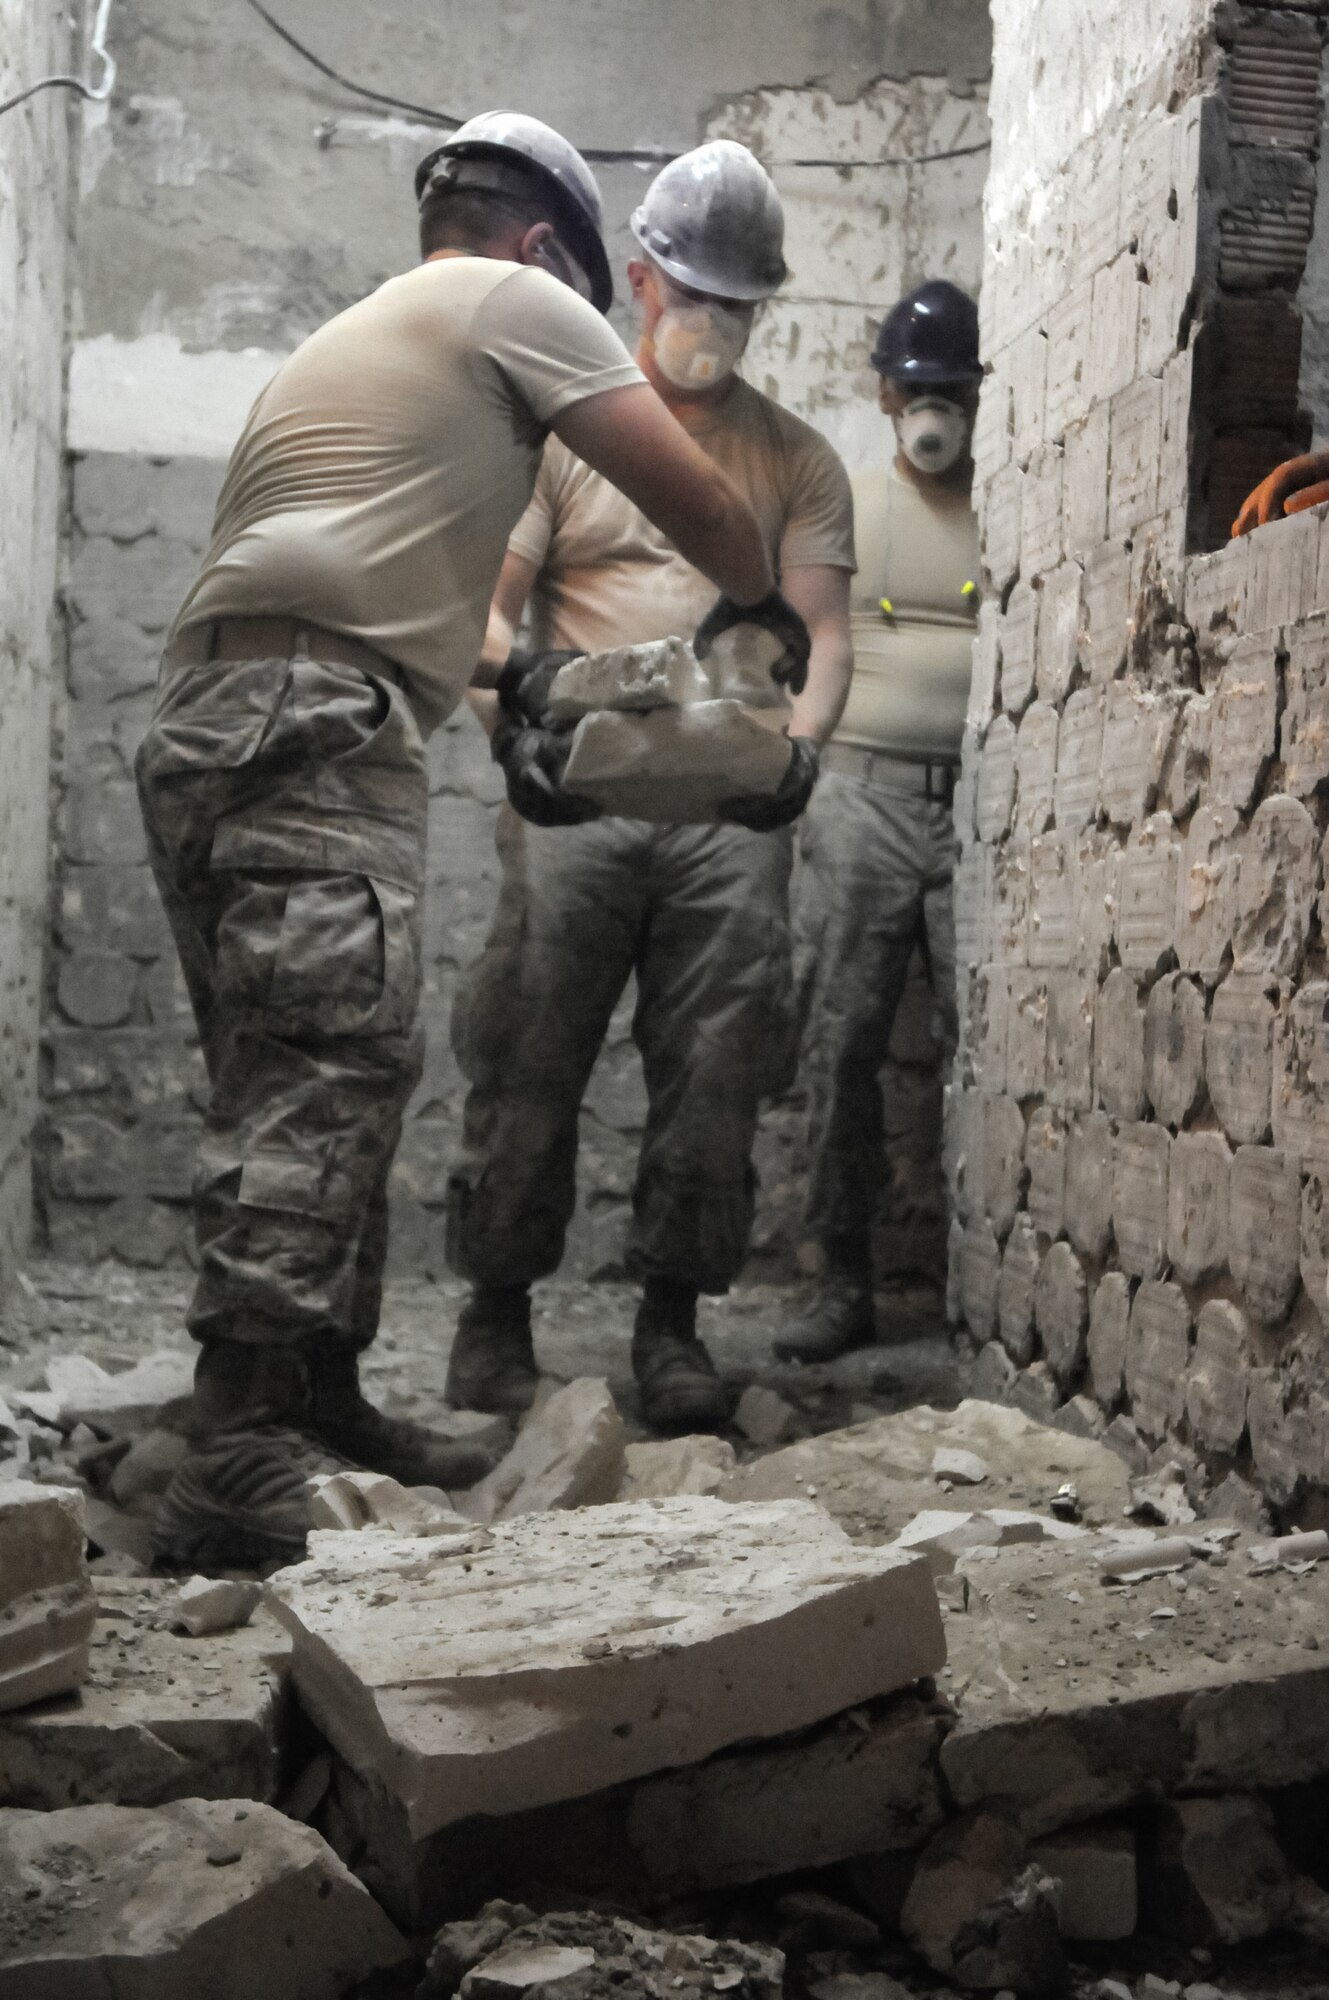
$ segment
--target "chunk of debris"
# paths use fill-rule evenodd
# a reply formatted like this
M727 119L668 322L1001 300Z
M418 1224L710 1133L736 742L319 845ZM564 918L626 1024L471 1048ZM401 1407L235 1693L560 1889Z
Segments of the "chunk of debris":
M615 1497L621 1501L640 1500L692 1495L714 1495L737 1463L733 1446L726 1440L706 1433L661 1440L647 1440L628 1444L625 1451L626 1469L622 1486Z
M1135 1519L1160 1526L1184 1526L1197 1520L1196 1512L1187 1495L1185 1469L1177 1460L1170 1460L1149 1474L1133 1479L1131 1483L1130 1515Z
M495 1815L585 1794L650 1771L692 1763L738 1740L780 1736L938 1671L946 1656L939 1609L927 1565L903 1551L856 1549L819 1508L805 1501L738 1507L701 1496L532 1515L495 1525L489 1547L461 1554L425 1541L374 1537L375 1567L344 1565L333 1543L362 1547L364 1536L319 1537L318 1557L269 1579L268 1601L294 1638L293 1672L304 1702L334 1746L359 1775L379 1781L402 1804L414 1840L477 1811Z
M1072 1540L1087 1535L1087 1529L1021 1510L994 1508L973 1513L933 1509L923 1511L901 1531L894 1546L925 1553L935 1576L948 1575L961 1555L978 1550L1007 1548L1026 1543L1048 1540Z
M487 1524L549 1509L573 1509L613 1502L622 1487L626 1470L626 1430L605 1380L582 1377L557 1390L521 1430L511 1450L488 1476L468 1491L453 1497L457 1509L471 1520Z
M564 791L596 800L606 812L668 823L711 823L726 798L774 794L790 766L790 743L779 726L782 710L755 710L735 700L707 700L684 707L657 708L647 715L604 711L588 715L578 724L563 779Z
M1261 1937L1282 1921L1292 1905L1292 1885L1287 1863L1274 1835L1272 1813L1264 1802L1246 1794L1173 1800L1159 1808L1156 1843L1147 1876L1146 1913L1152 1928L1193 1945L1234 1944Z
M743 1390L734 1413L734 1424L750 1442L760 1447L768 1447L780 1442L789 1435L797 1420L795 1409L776 1391L758 1383L751 1383Z
M1098 1564L1103 1580L1118 1583L1130 1583L1171 1571L1183 1569L1194 1560L1198 1547L1192 1539L1182 1537L1160 1538L1141 1538L1129 1537L1098 1553Z
M85 1354L59 1355L46 1364L47 1395L54 1400L38 1402L43 1393L12 1392L14 1401L67 1432L84 1423L103 1436L120 1437L147 1429L159 1408L192 1393L194 1356L193 1350L166 1349L148 1355L125 1371L109 1372Z
M675 2000L679 1992L733 1994L737 2000L778 2000L783 1991L784 1957L778 1950L696 1935L646 1930L626 1919L594 1912L559 1912L537 1918L528 1910L499 1901L486 1905L475 1920L444 1926L435 1941L417 2000L510 2000L513 1994L566 1990L571 2000Z
M399 1535L470 1535L473 1524L454 1509L446 1492L430 1487L405 1487L386 1475L352 1469L315 1476L308 1480L311 1525L317 1529L353 1531L374 1527Z
M688 642L676 636L622 647L599 653L582 655L562 666L552 680L544 712L552 723L576 722L597 711L647 712L661 708L682 706L712 698L711 683Z
M922 1852L903 1908L900 1927L931 1967L967 1988L1007 1987L1020 1994L1052 1994L1065 1989L1068 1971L1059 1933L1056 1883L1028 1860L1022 1835L1015 1823L990 1810L965 1815L940 1831Z
M369 1974L404 1963L410 1951L390 1920L318 1835L263 1804L189 1799L146 1810L105 1804L46 1812L0 1809L0 1905L8 1912L0 1944L0 2000L31 2000L35 1994L59 1994L63 2000L157 2000L164 1994L206 1994L209 2000L253 2000L257 1994L282 1994L282 2000L336 2000Z
M1058 1833L1030 1848L1030 1859L1059 1884L1059 1927L1064 1940L1077 1942L1116 1942L1132 1936L1138 1921L1137 1855L1134 1834L1128 1827L1089 1825Z
M175 1627L194 1637L206 1636L239 1628L247 1625L260 1600L261 1592L258 1583L233 1579L221 1579L193 1576L181 1584L176 1591L172 1620Z
M20 1481L0 1482L0 1712L15 1709L76 1690L86 1674L97 1606L85 1560L83 1496L75 1490Z
M1248 1549L1248 1556L1253 1569L1264 1572L1281 1567L1293 1568L1303 1565L1313 1565L1329 1556L1329 1534L1322 1530L1294 1534L1254 1544Z
M985 1461L976 1454L957 1447L942 1446L934 1452L931 1469L934 1480L949 1481L952 1485L975 1486L984 1483L988 1477L988 1467Z

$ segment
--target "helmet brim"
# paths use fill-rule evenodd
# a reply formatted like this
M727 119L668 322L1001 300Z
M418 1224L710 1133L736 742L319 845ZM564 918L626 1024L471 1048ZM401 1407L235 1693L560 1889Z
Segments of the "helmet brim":
M931 359L909 359L894 361L873 353L870 364L880 377L894 381L923 384L976 383L983 379L984 371L981 364L947 363Z
M670 257L651 244L634 214L630 226L634 237L646 257L677 282L709 297L753 303L758 303L775 296L788 277L788 268L782 257L778 276L766 282L734 280L729 274L707 272L688 262Z

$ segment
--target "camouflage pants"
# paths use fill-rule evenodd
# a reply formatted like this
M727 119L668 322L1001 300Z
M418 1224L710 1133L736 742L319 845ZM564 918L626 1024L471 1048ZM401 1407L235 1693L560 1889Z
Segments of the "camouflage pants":
M879 1079L914 947L924 945L945 1043L953 1048L956 1034L955 963L952 888L956 844L951 810L946 804L895 794L872 782L831 771L823 775L801 824L801 867L797 911L797 962L802 1035L801 1072L807 1089L809 1177L805 1216L809 1234L817 1241L867 1235L880 1205L886 1180L883 1098Z
M188 1322L194 1335L275 1344L316 1337L361 1348L376 1334L387 1231L386 1184L404 1109L420 1073L421 902L427 793L420 734L399 689L354 667L300 659L205 663L164 675L155 712L136 761L153 869L178 946L212 1086L193 1187L199 1273Z
M503 886L488 944L459 991L453 1018L453 1043L469 1084L462 1149L448 1188L448 1253L453 1269L478 1284L526 1284L557 1269L574 1207L579 1108L616 1004L635 970L639 990L632 1032L643 1059L649 1110L634 1191L627 1264L635 1276L666 1276L708 1292L726 1291L746 1255L756 1181L750 1159L760 1098L786 1086L793 1047L787 899L791 838L728 826L666 827L612 817L575 828L538 830L504 808L498 834Z

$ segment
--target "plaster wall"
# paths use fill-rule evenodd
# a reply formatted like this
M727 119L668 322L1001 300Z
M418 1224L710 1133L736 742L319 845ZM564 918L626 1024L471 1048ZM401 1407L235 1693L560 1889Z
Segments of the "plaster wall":
M59 93L44 93L0 119L0 452L0 1297L26 1249L31 1215L31 1132L36 1109L39 1013L47 859L47 784L62 403L67 220L67 100ZM42 76L70 67L69 11L34 0L0 0L0 100Z
M113 22L121 85L114 107L85 119L70 395L69 661L53 961L48 1007L46 1222L60 1249L156 1262L182 1253L191 1155L202 1083L183 996L145 866L130 776L131 754L148 712L161 638L199 558L226 455L252 398L285 353L316 325L414 258L410 171L438 131L410 115L378 115L311 71L240 4L219 12L194 0L119 0ZM852 464L885 444L867 357L876 319L902 288L939 272L973 288L979 277L989 31L982 0L823 9L752 0L718 11L693 0L571 0L494 12L471 1L388 0L366 35L360 9L286 0L280 17L332 63L368 85L461 113L503 101L545 116L586 147L675 153L713 134L749 142L774 173L786 203L790 285L761 321L747 366L759 384L822 427ZM480 948L494 897L493 821L501 791L479 732L465 714L440 731L430 749L434 791L426 1012L430 1063L395 1170L394 1256L399 1268L442 1271L440 1200L462 1092L447 1033L456 976ZM921 971L902 1014L888 1080L894 1168L902 1195L882 1242L887 1264L944 1261L938 1052ZM592 1082L583 1119L580 1204L567 1267L584 1274L616 1270L645 1106L627 998ZM799 1115L796 1103L773 1112L761 1135L757 1266L788 1271L797 1250ZM626 223L656 166L618 156L598 165L618 283L633 244ZM621 296L615 324L633 333Z

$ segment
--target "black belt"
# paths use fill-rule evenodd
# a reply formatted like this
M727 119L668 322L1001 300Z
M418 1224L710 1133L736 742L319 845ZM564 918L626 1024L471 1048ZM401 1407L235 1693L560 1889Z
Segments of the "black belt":
M952 803L958 771L958 761L902 757L893 753L833 742L821 750L821 769L851 777L901 795L917 797L948 806Z

